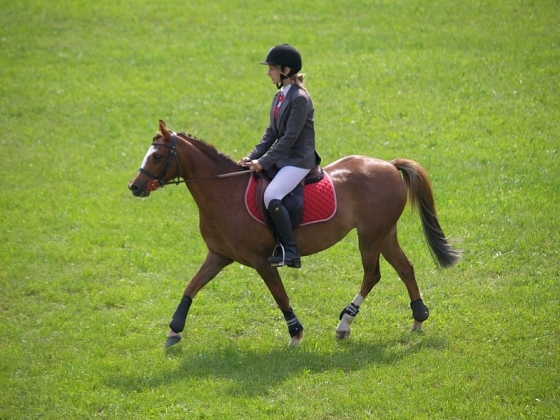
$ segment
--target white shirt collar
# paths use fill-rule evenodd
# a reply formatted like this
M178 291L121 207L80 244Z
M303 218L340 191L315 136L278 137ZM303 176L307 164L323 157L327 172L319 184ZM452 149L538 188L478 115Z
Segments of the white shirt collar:
M281 89L281 90L284 94L284 96L288 96L287 95L289 91L292 86L291 84L286 85L288 86L283 86Z

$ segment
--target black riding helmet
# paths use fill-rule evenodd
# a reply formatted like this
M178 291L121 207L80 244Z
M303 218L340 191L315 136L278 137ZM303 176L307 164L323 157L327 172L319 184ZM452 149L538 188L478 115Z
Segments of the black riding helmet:
M283 74L285 67L290 67L290 72L285 76L281 75L282 80L298 73L302 67L302 62L301 55L297 49L287 44L282 44L271 48L267 55L266 60L260 63L264 65L277 65L281 66L281 70Z

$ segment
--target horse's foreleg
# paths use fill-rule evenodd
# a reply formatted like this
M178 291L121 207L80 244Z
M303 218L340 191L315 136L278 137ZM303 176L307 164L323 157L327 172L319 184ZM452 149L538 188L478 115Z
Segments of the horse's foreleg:
M412 326L411 331L422 331L422 323L429 317L429 309L423 304L421 293L416 281L413 266L404 253L399 244L395 228L387 238L382 249L382 255L393 267L407 288L409 294L414 321Z
M335 333L336 339L342 340L349 338L351 331L351 325L359 311L359 307L374 287L379 281L381 277L379 266L379 251L375 251L375 247L367 248L361 240L360 245L360 249L362 256L362 261L364 269L364 275L360 291L358 295L354 299L341 313L339 317L340 322L336 328Z
M304 328L298 319L290 304L289 298L286 292L277 268L266 265L266 266L255 267L259 274L260 274L283 314L286 322L291 339L288 346L295 347L299 346L303 338L303 332Z
M196 274L187 285L182 298L175 312L169 325L170 329L167 338L166 346L170 346L177 343L181 340L181 333L183 330L186 322L186 318L193 299L199 291L203 287L210 281L226 266L232 263L232 260L224 256L209 251L204 262Z

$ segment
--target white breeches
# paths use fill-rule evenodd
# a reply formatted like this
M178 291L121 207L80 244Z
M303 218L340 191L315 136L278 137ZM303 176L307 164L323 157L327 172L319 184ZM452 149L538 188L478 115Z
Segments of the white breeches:
M281 200L295 188L311 170L307 169L290 166L282 167L266 189L264 195L264 199L265 207L268 209L270 201L277 199L277 200Z

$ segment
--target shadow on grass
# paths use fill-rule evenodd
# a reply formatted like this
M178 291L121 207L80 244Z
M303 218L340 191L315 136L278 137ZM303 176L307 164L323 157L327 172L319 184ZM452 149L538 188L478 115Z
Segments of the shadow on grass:
M389 343L378 344L352 341L337 342L328 350L315 348L308 349L304 347L295 349L283 348L269 350L255 349L241 349L234 343L225 348L218 349L201 354L184 355L185 349L179 346L166 349L167 357L183 359L179 367L173 371L159 372L155 375L140 374L136 377L113 376L108 379L107 385L130 392L170 385L188 379L215 380L225 380L228 384L230 394L250 396L260 394L274 388L285 381L297 376L338 371L345 373L362 370L372 365L388 365L397 363L401 360L413 357L424 350L444 348L448 345L444 339L433 337L427 337L421 334L412 334Z

